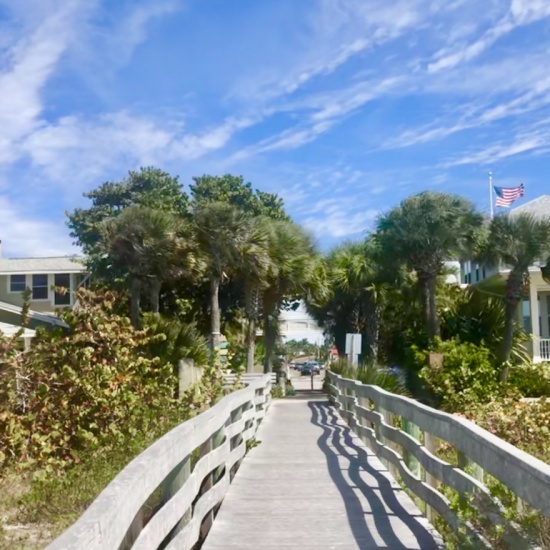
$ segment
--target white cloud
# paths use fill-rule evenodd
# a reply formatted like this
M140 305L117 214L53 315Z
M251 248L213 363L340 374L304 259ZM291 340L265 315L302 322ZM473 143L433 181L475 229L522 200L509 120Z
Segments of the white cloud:
M339 207L330 209L316 217L308 217L302 221L304 226L321 238L326 237L339 238L348 237L365 233L370 227L379 214L378 210L370 209L357 212L349 211L342 203Z
M462 43L439 51L435 56L435 60L428 64L428 72L433 73L450 69L462 63L468 62L478 57L501 38L517 28L550 17L550 3L545 0L512 0L509 11L498 21L487 30L480 38L469 44Z
M44 123L22 142L21 151L29 157L33 165L39 168L53 183L73 191L81 190L115 169L124 170L141 165L161 164L173 160L191 160L223 147L236 132L252 123L252 119L228 119L219 125L196 134L186 133L182 125L172 125L142 116L137 116L125 111L103 115L97 118L89 119L73 116L64 117L54 124Z
M67 229L62 221L56 223L45 220L40 220L37 216L30 212L21 211L4 197L0 196L0 239L2 243L3 255L13 257L48 256L68 255L78 253L77 249L72 245Z
M512 141L495 144L489 146L475 151L470 152L442 164L444 168L469 164L474 164L489 165L499 160L523 153L545 150L550 150L550 132L533 133L529 134L518 135Z
M66 3L49 14L27 38L19 38L12 47L2 52L2 66L6 67L0 75L0 145L0 162L7 162L15 160L17 156L17 144L19 140L34 129L43 110L42 90L75 35L74 23L82 3L74 1Z

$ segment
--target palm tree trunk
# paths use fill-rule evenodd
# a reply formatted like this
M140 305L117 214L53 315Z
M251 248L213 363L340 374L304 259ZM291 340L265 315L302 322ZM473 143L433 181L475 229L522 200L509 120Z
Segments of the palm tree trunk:
M246 337L247 355L247 373L254 373L256 328L256 322L258 315L258 305L259 292L256 283L250 280L245 283L245 312L248 321Z
M440 337L441 333L439 319L437 311L436 302L436 277L431 275L428 281L428 293L429 315L429 333L431 338Z
M380 309L376 303L375 299L371 293L369 293L366 306L366 340L367 348L366 346L367 357L370 359L376 360L378 356L378 344L380 325Z
M246 340L247 350L247 373L253 373L255 365L255 349L256 327L256 320L253 316L248 320Z
M514 340L514 331L518 306L522 298L523 284L523 279L520 279L510 274L507 281L506 288L505 321L504 332L501 347L499 351L498 358L502 366L501 377L503 383L507 381L509 373L509 363ZM532 320L533 323L539 320Z
M220 342L221 317L220 313L219 296L220 278L213 276L210 281L211 321L211 345L212 355L214 356L219 348Z
M273 369L273 359L278 331L278 308L270 310L264 309L264 344L265 350L264 369L264 373L271 373Z
M153 279L150 283L150 301L151 309L152 313L159 314L159 306L160 294L161 284L158 279Z
M440 336L440 327L436 304L436 277L428 273L419 274L418 282L421 288L423 312L426 330L430 340Z
M136 329L140 329L140 310L141 288L141 281L137 278L132 278L130 285L130 316L132 324Z

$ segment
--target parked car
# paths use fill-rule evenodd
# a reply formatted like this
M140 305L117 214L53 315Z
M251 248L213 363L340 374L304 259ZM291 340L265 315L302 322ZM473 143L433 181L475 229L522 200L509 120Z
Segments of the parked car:
M316 374L320 374L320 367L318 363L316 362L309 362L304 364L301 370L301 374L302 376L307 375Z

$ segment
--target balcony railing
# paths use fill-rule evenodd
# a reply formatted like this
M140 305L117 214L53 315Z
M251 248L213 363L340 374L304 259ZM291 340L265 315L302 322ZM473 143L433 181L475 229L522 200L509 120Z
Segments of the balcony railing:
M542 361L550 361L550 339L540 339L540 356Z

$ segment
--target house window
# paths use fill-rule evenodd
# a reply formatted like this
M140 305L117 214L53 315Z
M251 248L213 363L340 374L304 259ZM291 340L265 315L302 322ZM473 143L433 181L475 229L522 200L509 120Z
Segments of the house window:
M66 292L62 293L55 292L54 303L56 305L70 305L71 301L71 285L70 274L55 274L54 279L54 286L57 288L64 288Z
M532 333L532 328L531 315L530 304L529 300L523 300L522 305L523 329L528 333Z
M480 278L479 277L479 267L476 267L476 282L479 282Z
M485 279L486 277L486 270L484 267L482 270L482 279Z
M10 275L10 292L21 292L25 291L26 287L26 275Z
M32 300L48 300L48 274L36 274L32 276Z

